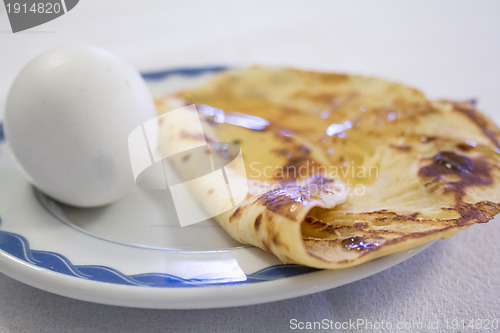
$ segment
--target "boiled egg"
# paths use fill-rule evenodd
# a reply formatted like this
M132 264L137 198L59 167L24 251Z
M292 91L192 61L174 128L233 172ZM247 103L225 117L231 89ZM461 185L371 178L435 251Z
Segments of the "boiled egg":
M128 136L132 130L145 121L155 117L156 113L153 99L145 83L139 74L130 64L105 50L90 46L69 46L54 49L39 55L25 66L14 81L7 98L4 120L5 135L16 161L28 180L47 195L66 204L83 207L101 206L114 202L132 190L135 184L128 152Z

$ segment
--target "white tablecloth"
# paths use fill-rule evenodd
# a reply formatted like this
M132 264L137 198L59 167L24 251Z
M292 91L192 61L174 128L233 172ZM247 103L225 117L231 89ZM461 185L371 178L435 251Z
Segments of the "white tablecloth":
M481 109L500 122L500 1L421 1L417 2L383 1L337 1L254 1L245 3L222 1L110 1L87 0L81 2L69 13L47 24L16 34L11 34L4 7L0 8L0 105L4 104L10 84L23 65L38 53L51 47L71 42L97 44L126 59L142 71L192 65L223 64L267 64L373 75L403 82L421 89L433 98L465 99L477 98ZM440 240L422 253L399 265L363 280L322 293L268 304L225 309L177 311L133 309L93 304L57 296L29 287L0 274L0 332L178 331L193 332L237 331L278 332L294 328L293 322L331 321L342 323L362 319L376 327L401 322L416 327L396 331L418 331L421 322L425 332L455 331L476 332L482 330L462 327L451 331L452 322L475 319L500 319L500 218L487 224L475 226L448 240ZM343 331L353 331L352 326L346 327Z

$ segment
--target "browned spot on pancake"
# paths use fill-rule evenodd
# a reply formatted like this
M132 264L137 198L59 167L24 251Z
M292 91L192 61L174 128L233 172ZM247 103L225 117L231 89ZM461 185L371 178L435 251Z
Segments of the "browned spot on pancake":
M305 222L315 231L329 236L334 235L341 235L338 233L346 233L350 234L360 232L366 234L370 234L371 239L383 239L385 235L391 234L398 235L403 234L402 232L387 230L380 229L372 230L374 229L369 229L370 225L383 226L392 223L387 217L377 217L369 223L367 222L359 222L355 223L351 226L347 225L336 225L327 223L321 220L313 219L306 219ZM328 239L331 240L336 240L334 239Z
M322 195L327 191L333 191L330 189L325 189L329 183L333 182L333 179L321 176L322 175L316 175L306 180L304 185L294 185L292 182L297 180L284 180L280 182L281 188L275 189L267 192L258 197L255 201L256 203L264 205L268 210L289 218L293 220L297 220L297 205L302 206L306 205L310 200L323 200Z
M306 146L302 145L298 145L293 147L287 148L281 148L272 150L272 152L280 156L284 156L288 158L292 158L292 156L295 156L295 159L305 159L307 155L308 156L310 152L310 148Z
M474 147L464 143L461 143L456 145L458 149L460 149L462 151L469 151L473 149Z
M301 145L301 146L294 147L297 148L295 149L301 152L306 154L310 153L311 149L309 147Z
M306 218L304 220L305 224L306 223L314 224L319 222L322 221L315 218L308 216L306 216Z
M397 215L395 212L389 212L389 211L385 209L381 209L381 210L372 211L368 212L364 212L363 214L380 214L389 213Z
M407 221L411 220L415 221L417 216L419 215L419 212L417 212L410 214L406 215L402 214L396 214L396 217L391 218L394 220Z
M219 123L215 121L215 116L208 116L208 115L203 119L205 123L213 127L218 127L219 125Z
M278 139L279 137L283 142L288 143L293 141L293 138L288 136L284 136L278 135Z
M262 218L262 214L259 214L255 220L254 224L255 230L259 230L261 223Z
M210 188L207 194L210 195L214 193L215 189L214 188Z
M424 178L432 178L432 182L441 181L446 183L445 192L453 192L458 203L465 194L465 189L470 186L484 186L493 184L493 180L490 167L484 158L480 158L472 159L464 155L458 154L454 152L440 152L433 157L431 164L420 168L418 175ZM461 179L457 181L448 181L442 175L455 175Z
M342 246L343 246L347 249L352 250L356 250L362 252L362 253L374 250L374 249L378 248L378 244L376 243L369 242L365 241L365 238L358 236L354 236L345 239L341 241Z
M456 209L462 217L452 220L456 226L462 226L471 225L475 223L485 223L492 219L496 214L500 212L500 204L488 201L482 201L474 204L466 203L461 203L457 205Z
M293 172L293 169L295 169L306 164L307 164L308 160L307 158L301 157L297 157L289 160L289 161L284 167L287 173Z
M498 137L500 134L496 131L491 129L488 120L484 116L477 111L467 106L463 105L463 103L452 103L455 110L465 115L479 127L485 136L489 138L492 143L498 148L500 148L500 143Z
M326 259L323 257L318 255L313 251L307 248L306 249L307 253L312 257L324 262L329 263L332 261ZM305 240L306 245L309 242L324 241L322 240L316 240L314 239L312 240L308 239L310 240ZM337 263L342 263L345 261L343 260L341 261L337 261ZM345 260L346 262L348 261L346 260Z
M283 166L283 171L282 176L286 179L294 179L304 177L311 177L316 173L318 169L321 164L317 163L315 160L305 157L299 156L301 157L296 157L289 159L287 164ZM280 176L282 174L277 174Z
M237 145L240 145L242 141L240 139L236 139L232 141L234 142L233 143Z
M376 219L371 222L371 225L380 227L381 226L388 226L392 224L394 222L386 217L377 217Z
M276 149L272 150L272 152L280 156L285 156L289 158L290 158L292 154L291 153L288 149L284 148L279 148L281 149Z
M296 216L289 209L297 202L294 202L294 198L289 195L282 189L278 189L267 192L258 198L256 202L263 204L267 209L278 214L285 216L291 219L296 220Z
M351 226L337 225L330 224L325 222L325 221L309 217L306 217L304 223L308 225L313 228L313 230L322 232L327 233L335 233L336 230L343 229L348 229L352 228Z
M237 218L241 217L242 213L243 213L240 205L232 214L229 219L229 220L231 223L233 219L237 219Z
M183 139L190 139L198 141L205 141L208 143L213 141L202 133L193 134L195 133L189 133L183 130L183 131L180 132L180 138Z
M401 151L409 151L413 148L409 145L398 145L390 144L389 146L394 149Z
M422 136L420 139L422 143L428 143L436 140L438 138L434 136Z
M183 156L182 159L183 162L187 162L191 156L191 154L187 154Z
M477 100L473 98L474 99L470 99L466 101L468 107L471 108L475 109L477 106Z

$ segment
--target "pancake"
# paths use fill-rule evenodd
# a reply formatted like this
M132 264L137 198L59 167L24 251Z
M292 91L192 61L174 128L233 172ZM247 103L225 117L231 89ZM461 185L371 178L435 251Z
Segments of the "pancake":
M216 220L235 240L256 246L275 255L284 262L329 269L353 266L381 256L412 248L435 239L446 238L474 224L489 222L500 210L500 131L491 120L476 110L473 101L456 102L441 100L428 100L422 92L404 85L370 77L275 68L252 67L224 71L203 86L185 90L157 100L159 114L184 105L197 104L205 136L192 133L181 117L173 124L160 124L160 149L167 151L173 146L189 145L197 141L232 143L239 146L243 155L244 164L228 168L232 181L232 208L217 216ZM226 205L228 199L218 195L210 181L191 189L206 206ZM187 179L195 174L199 160L182 158L175 163L177 167ZM215 159L227 164L235 157L227 152L229 146L218 144L209 149Z

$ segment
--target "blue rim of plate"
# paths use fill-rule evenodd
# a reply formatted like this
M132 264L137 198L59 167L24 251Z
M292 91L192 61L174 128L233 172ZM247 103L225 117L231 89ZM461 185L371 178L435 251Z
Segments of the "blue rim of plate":
M99 265L75 265L63 255L55 252L31 249L28 240L22 235L2 230L2 221L0 215L0 250L30 265L50 270L54 272L85 280L131 286L152 287L170 288L181 287L194 287L213 286L218 284L233 285L250 284L283 279L318 271L318 269L292 264L283 264L270 266L247 275L246 281L240 282L224 282L218 283L213 280L201 279L185 279L171 274L150 272L136 275L127 275L111 267ZM163 80L173 76L180 76L193 77L208 73L216 73L228 68L227 66L204 66L206 67L179 68L168 70L142 73L143 78L147 81L154 81ZM0 121L0 145L5 139L3 125Z

